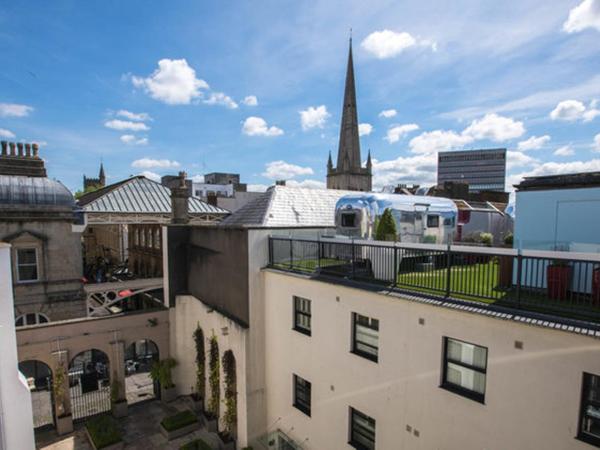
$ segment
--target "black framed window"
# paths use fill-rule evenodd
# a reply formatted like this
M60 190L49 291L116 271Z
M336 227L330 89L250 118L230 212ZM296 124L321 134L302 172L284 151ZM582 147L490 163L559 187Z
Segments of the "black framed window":
M430 228L438 228L439 226L439 215L428 215L427 218L427 227Z
M441 387L463 396L483 403L485 396L487 361L488 350L484 347L451 338L444 337L444 362Z
M294 390L294 401L293 406L309 416L311 415L311 383L299 376L294 374L293 376Z
M580 417L578 433L578 438L590 444L600 447L600 376L584 372L583 376L582 393L580 409Z
M34 248L22 248L17 250L17 270L18 282L22 282L37 281L38 279L37 250Z
M352 352L358 355L376 362L378 361L378 347L379 325L379 320L364 316L354 312L352 315L353 324L352 331Z
M376 420L351 407L350 410L350 420L349 445L359 450L375 450L375 434Z
M295 296L293 297L294 305L294 330L305 334L311 336L311 300L304 298Z

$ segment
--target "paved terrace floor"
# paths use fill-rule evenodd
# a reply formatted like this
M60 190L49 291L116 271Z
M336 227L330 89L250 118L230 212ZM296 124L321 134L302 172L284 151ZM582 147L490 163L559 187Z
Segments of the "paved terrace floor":
M178 439L168 442L159 429L159 424L164 417L186 409L192 409L192 405L188 397L181 397L166 405L159 401L144 402L129 407L129 413L127 417L119 419L124 437L125 449L134 450L177 450L184 444L200 437L215 450L220 450L220 440L215 433L208 432L203 424L201 429ZM36 448L43 450L93 450L88 441L84 429L84 423L75 424L75 431L68 435L58 437L53 429L36 433Z

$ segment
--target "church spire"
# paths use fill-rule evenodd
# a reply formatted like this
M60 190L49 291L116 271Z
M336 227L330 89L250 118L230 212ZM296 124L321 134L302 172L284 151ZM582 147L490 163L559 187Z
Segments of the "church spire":
M343 108L341 123L337 167L339 169L349 170L360 169L361 165L360 148L358 128L357 108L356 99L354 70L353 65L352 42L352 37L349 38L349 48L345 86ZM349 163L348 167L344 166Z

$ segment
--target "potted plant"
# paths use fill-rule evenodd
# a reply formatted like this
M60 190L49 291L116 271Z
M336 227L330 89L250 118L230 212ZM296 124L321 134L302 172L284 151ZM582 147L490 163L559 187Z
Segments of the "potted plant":
M568 291L570 286L571 268L566 260L556 260L547 266L547 293L549 298L555 300L563 300L567 299Z
M222 442L222 449L227 450L235 450L235 435L237 424L237 388L235 358L231 349L224 352L222 360L224 376L224 399L225 409L223 417L224 429L219 435Z
M176 392L175 385L172 380L172 370L178 363L172 358L167 358L162 360L153 362L150 372L150 376L153 381L159 383L161 390L161 399L164 403L168 403L176 398Z
M194 405L195 410L198 412L204 412L205 380L205 354L204 335L202 329L198 326L194 333L194 337L196 352L196 383L191 390L192 394L191 395Z
M127 415L128 404L126 398L124 398L122 390L122 385L117 378L117 374L113 372L111 387L111 405L112 413L115 418L121 418Z
M104 414L90 419L86 422L85 427L86 435L94 450L121 450L124 445L121 432L115 419L108 415Z
M216 432L218 428L219 409L220 399L220 376L219 353L218 345L216 336L213 335L210 339L209 356L209 381L210 395L205 415L206 423L208 431Z
M160 422L160 431L169 441L180 437L200 429L200 423L195 413L188 409L166 417Z
M67 434L73 432L73 425L72 416L68 408L68 403L66 397L69 391L65 389L66 375L66 370L63 365L59 365L54 369L53 386L53 393L55 401L56 411L56 430L59 435Z

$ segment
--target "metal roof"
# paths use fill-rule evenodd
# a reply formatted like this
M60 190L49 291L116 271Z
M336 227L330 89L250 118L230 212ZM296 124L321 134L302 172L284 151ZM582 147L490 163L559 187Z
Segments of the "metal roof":
M127 180L111 185L89 194L81 197L79 203L85 213L140 213L171 214L171 206L170 189L143 176L137 176ZM204 202L196 197L189 197L188 212L192 214L230 214L227 210Z
M222 221L221 225L280 227L335 227L335 207L337 200L343 196L357 192L353 191L326 189L312 189L282 186L277 185L270 188L260 197L247 204Z
M5 205L34 206L40 205L61 206L71 209L74 205L74 199L71 193L63 184L58 181L43 177L33 177L17 175L0 175L0 206Z

